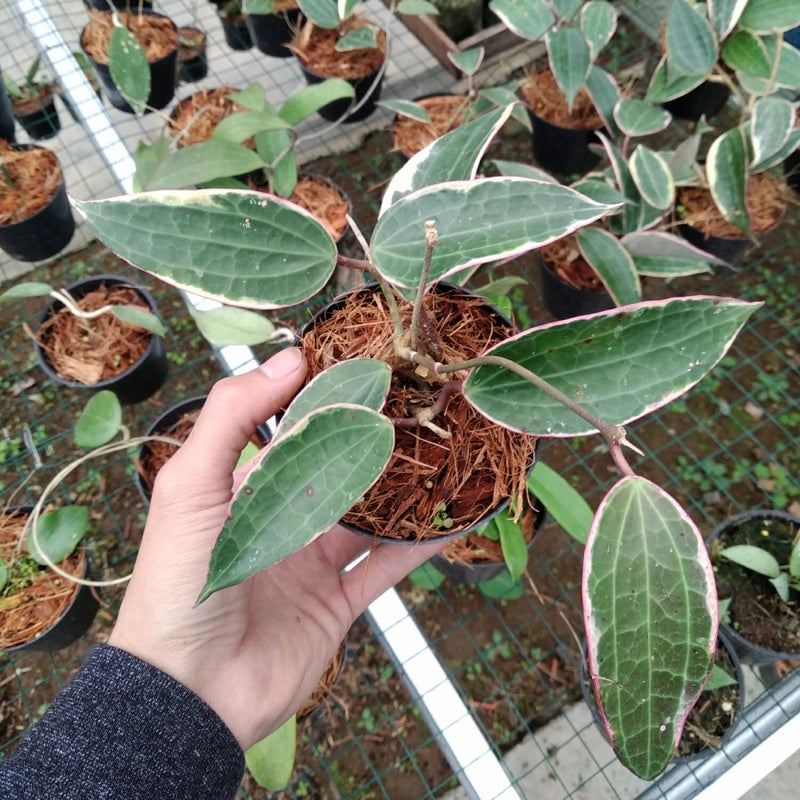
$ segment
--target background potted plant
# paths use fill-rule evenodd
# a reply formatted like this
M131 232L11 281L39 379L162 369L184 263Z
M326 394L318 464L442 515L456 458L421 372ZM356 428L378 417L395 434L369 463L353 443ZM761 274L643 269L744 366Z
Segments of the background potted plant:
M49 149L33 145L10 144L0 139L0 238L0 247L12 257L22 261L39 261L55 255L69 243L74 232L75 225L60 164L55 154Z
M23 83L17 83L7 75L3 74L3 83L11 100L14 116L31 138L35 140L49 139L57 135L62 128L55 103L55 96L58 92L58 87L52 80L46 79L36 80L40 70L41 60L38 55L32 63L26 75Z
M195 82L204 78L208 73L207 46L207 38L204 32L194 26L183 26L178 29L178 46L177 57L179 73L179 80L185 82Z
M5 87L5 78L0 74L0 106L0 138L12 144L15 140L15 121L11 104L8 93Z
M166 377L167 365L162 336L167 331L158 317L154 300L144 288L114 275L100 275L80 280L61 290L36 282L20 282L0 296L0 301L9 301L25 297L50 297L51 301L42 313L34 341L37 361L50 378L66 386L95 392L110 388L124 403L135 403L147 398L160 387Z
M300 11L296 0L245 0L244 5L247 26L252 40L256 47L266 55L279 58L288 58L293 55L287 45L292 41L300 16Z
M221 21L226 42L231 49L237 51L251 50L253 44L242 7L238 0L229 0L218 8L218 14Z
M379 220L359 262L337 254L331 235L314 218L282 199L233 190L167 191L77 203L98 236L115 252L169 283L237 305L272 309L302 302L325 285L338 262L368 270L382 288L360 292L363 299L378 298L388 309L388 345L383 358L346 357L314 377L285 414L271 445L242 483L212 556L201 600L296 551L344 516L384 473L394 454L396 409L383 409L388 383L409 380L431 398L413 413L421 432L442 438L436 403L457 395L482 417L518 440L533 436L575 436L600 430L622 475L600 504L587 540L583 586L590 672L619 757L642 778L654 778L670 761L686 715L707 680L716 640L717 617L710 563L699 532L677 503L651 482L635 475L621 450L628 442L621 425L682 394L714 366L757 305L718 297L691 297L641 303L586 317L507 334L473 359L437 354L433 292L424 289L471 266L532 249L571 232L616 209L563 186L518 177L474 178L486 147L512 111L510 107L483 115L441 138L410 160L387 186ZM673 648L650 647L641 630L657 631L673 643ZM615 376L607 352L624 352L624 381ZM218 235L199 252L194 231L211 227ZM692 589L677 596L667 590L677 581ZM262 265L281 262L280 275L267 274ZM520 465L518 488L523 491L528 462ZM631 620L630 594L642 598ZM668 612L662 605L662 590L672 598ZM272 491L293 501L274 504ZM229 252L238 248L232 275ZM454 498L435 498L451 508ZM322 470L330 479L310 479Z

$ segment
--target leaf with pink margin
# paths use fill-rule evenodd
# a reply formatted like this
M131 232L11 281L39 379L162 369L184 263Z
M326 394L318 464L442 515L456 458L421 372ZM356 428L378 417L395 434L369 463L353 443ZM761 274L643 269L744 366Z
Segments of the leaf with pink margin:
M583 568L583 600L589 671L606 730L620 761L640 778L652 781L671 761L689 713L704 687L712 666L718 623L716 589L711 563L700 532L677 502L653 482L638 476L626 476L614 485L599 506L586 544Z
M530 370L605 422L621 425L641 417L680 396L701 379L721 359L748 318L762 304L711 296L695 296L639 303L599 313L551 323L529 329L489 349L487 355L503 356ZM591 425L561 403L505 367L486 364L473 369L464 384L464 396L481 413L498 424L523 433L564 438L596 432Z

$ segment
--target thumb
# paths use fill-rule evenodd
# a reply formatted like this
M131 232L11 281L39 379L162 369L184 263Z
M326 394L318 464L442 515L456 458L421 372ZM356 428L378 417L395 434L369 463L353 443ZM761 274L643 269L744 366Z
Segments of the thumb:
M239 376L224 378L214 385L187 440L172 459L178 459L189 474L194 473L206 488L196 487L204 491L215 491L224 486L226 492L230 492L231 476L242 451L252 436L257 425L262 423L288 404L300 387L307 369L301 350L297 348L287 348L278 353L258 368Z

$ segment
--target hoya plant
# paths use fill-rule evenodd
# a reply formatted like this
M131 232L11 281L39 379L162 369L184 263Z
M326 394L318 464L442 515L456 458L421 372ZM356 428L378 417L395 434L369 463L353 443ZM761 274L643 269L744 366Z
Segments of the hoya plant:
M451 359L440 346L456 328L434 333L437 320L429 312L438 285L479 265L530 251L615 212L618 205L599 202L571 188L525 177L475 177L485 150L513 110L510 106L486 113L433 142L404 165L388 184L378 219L369 239L358 231L365 257L359 260L337 254L335 243L321 223L281 198L237 190L163 190L94 201L74 201L96 234L118 255L169 284L240 307L273 310L306 302L326 286L337 264L361 268L376 282L377 303L389 310L388 347L382 358L345 357L316 375L285 412L272 441L243 480L210 557L209 572L199 602L298 551L355 507L388 467L401 425L418 424L435 432L448 397L458 395L488 425L517 441L538 437L602 436L621 475L599 506L586 542L583 594L591 673L616 751L627 766L643 778L653 778L669 763L686 716L706 681L712 664L718 618L712 569L699 531L676 501L654 483L636 474L625 454L631 443L624 426L686 392L718 362L757 305L723 297L694 296L631 304L607 312L507 333L473 359ZM400 379L411 381L416 391L430 398L411 422L396 420L384 405L388 386ZM439 498L449 507L458 499L458 487L452 496ZM528 464L523 464L519 478L523 491ZM439 447L448 446L444 430Z

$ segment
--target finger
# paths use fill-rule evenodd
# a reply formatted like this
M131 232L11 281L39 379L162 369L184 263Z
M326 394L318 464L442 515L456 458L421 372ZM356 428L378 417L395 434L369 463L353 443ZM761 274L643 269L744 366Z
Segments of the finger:
M287 404L298 390L306 372L306 365L299 348L288 348L281 351L258 368L242 375L221 380L212 389L188 439L175 456L188 465L192 465L195 474L199 465L203 466L202 480L210 485L216 485L224 481L229 488L231 476L242 450L246 445L258 424L262 423Z
M342 585L355 618L363 612L370 603L403 578L414 569L427 561L444 547L445 541L430 544L408 545L380 544L360 563L343 576Z
M339 571L343 569L354 560L375 546L374 538L366 535L356 533L337 524L319 538L319 544L328 561Z

